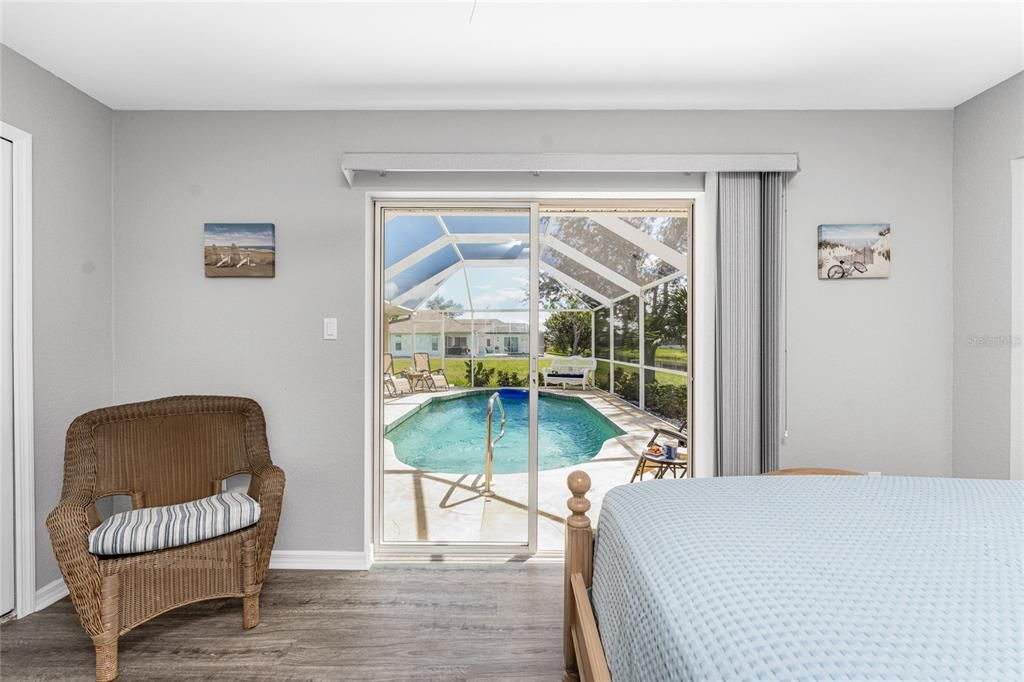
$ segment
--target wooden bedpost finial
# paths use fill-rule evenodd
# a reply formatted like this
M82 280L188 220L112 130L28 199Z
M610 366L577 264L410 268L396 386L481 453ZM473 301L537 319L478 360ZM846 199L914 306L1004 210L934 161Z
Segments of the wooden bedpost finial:
M568 509L572 512L567 521L568 526L579 528L588 528L591 524L586 512L590 510L591 504L585 495L591 489L591 479L585 471L575 470L568 475L567 483L572 495L567 502Z

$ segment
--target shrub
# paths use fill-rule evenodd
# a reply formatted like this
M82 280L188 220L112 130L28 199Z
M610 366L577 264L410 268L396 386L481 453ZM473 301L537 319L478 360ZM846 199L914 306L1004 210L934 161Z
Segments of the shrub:
M628 371L617 367L615 374L615 393L626 400L631 402L635 402L639 400L639 373L636 371Z
M666 384L660 384L655 381L647 384L645 388L645 406L647 410L660 416L676 422L685 422L687 415L687 405L688 397L686 387L682 385Z
M516 371L507 372L503 370L498 370L496 379L498 387L525 387L527 384L526 377L520 378Z
M490 385L496 370L495 367L487 368L482 364L477 364L474 373L472 360L468 360L464 362L465 368L465 376L467 385L475 387L485 387Z
M665 383L659 383L653 378L645 385L645 410L674 422L685 422L687 417L688 392L685 385ZM636 403L639 399L639 372L617 369L615 376L615 393L625 400Z

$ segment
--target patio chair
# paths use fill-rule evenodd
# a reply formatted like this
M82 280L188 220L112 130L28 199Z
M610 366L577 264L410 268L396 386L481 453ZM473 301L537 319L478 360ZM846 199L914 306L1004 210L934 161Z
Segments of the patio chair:
M685 478L689 473L688 440L686 428L682 427L678 430L658 427L654 429L653 434L646 447L639 457L630 481L643 480L643 475L648 470L654 470L654 479L663 479L667 473L671 472L673 478L681 477ZM676 458L672 460L647 454L647 449L658 442L661 437L676 441L677 449Z
M60 501L45 522L60 569L83 627L91 637L96 651L96 680L109 681L118 677L118 639L137 626L174 608L213 598L242 598L242 627L252 629L260 620L259 600L277 530L285 484L284 472L270 460L263 411L255 401L239 397L180 396L94 410L75 419L67 432L63 487ZM133 510L117 513L101 523L96 506L97 501L110 495L130 495ZM240 474L250 474L248 493L222 491L225 480Z
M382 371L384 388L387 393L388 397L396 397L401 393L412 393L413 389L409 380L402 374L395 375L393 367L393 357L391 353L383 353L383 367Z
M443 369L439 369L431 370L430 363L429 354L425 352L418 352L413 354L413 365L412 369L407 371L406 375L410 380L414 386L421 385L430 390L448 390L450 386Z

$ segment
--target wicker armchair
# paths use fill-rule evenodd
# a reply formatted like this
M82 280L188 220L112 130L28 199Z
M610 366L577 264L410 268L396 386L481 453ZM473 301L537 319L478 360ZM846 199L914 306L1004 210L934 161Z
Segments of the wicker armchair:
M243 627L247 629L259 624L259 596L266 574L279 520L285 482L284 471L271 463L263 413L258 403L241 397L180 396L95 410L76 418L67 432L63 489L60 502L46 520L53 547L79 618L96 646L96 680L114 680L117 676L118 637L161 613L194 602L215 598L240 597L243 601ZM242 473L252 474L248 494L261 505L262 513L257 524L236 532L192 544L134 555L102 557L89 553L88 535L100 522L95 506L100 497L129 494L134 508L177 504L219 493L223 479Z

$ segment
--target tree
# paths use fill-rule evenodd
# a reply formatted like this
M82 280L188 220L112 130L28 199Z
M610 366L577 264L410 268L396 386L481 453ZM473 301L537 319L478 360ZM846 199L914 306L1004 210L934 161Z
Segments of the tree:
M657 349L663 344L681 340L685 344L687 333L688 291L680 279L661 284L647 292L647 309L645 313L645 327L644 348L646 364L652 365Z
M454 300L445 298L439 294L438 294L428 300L424 305L425 308L432 310L444 311L456 309L460 307Z
M547 349L556 353L570 355L578 355L585 349L589 351L591 344L591 314L586 312L560 311L550 315L545 323L546 327L544 336Z
M539 305L541 310L589 309L593 306L579 293L565 286L559 281L546 273L540 272L538 281ZM528 293L521 299L524 304L529 305L529 297Z

